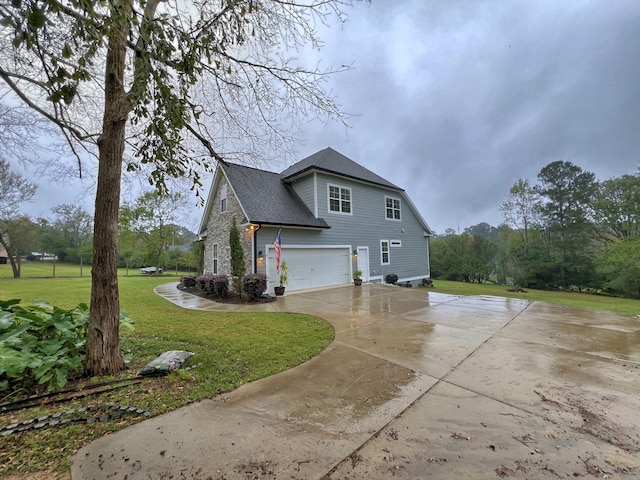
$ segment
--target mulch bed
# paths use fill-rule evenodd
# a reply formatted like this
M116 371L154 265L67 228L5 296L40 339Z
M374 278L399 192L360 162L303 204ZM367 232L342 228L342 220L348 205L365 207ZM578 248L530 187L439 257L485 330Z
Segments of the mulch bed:
M276 297L265 294L254 300L244 295L240 295L234 292L230 292L227 298L217 298L210 295L206 292L196 287L185 287L180 283L177 288L182 291L205 298L218 303L227 304L255 304L270 303L276 300Z

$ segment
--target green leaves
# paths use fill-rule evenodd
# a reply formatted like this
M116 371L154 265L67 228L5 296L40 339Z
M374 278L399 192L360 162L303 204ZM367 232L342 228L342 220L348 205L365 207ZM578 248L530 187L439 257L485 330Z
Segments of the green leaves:
M5 27L10 27L14 25L14 22L12 18L10 17L5 17L0 20L0 26Z
M85 346L89 317L89 310L86 304L80 304L71 310L64 310L40 301L35 301L30 305L21 305L19 300L0 301L0 392L9 391L19 388L30 388L37 384L48 384L50 388L61 388L67 383L69 376L79 374L85 357ZM133 322L126 312L121 312L121 325L129 330L133 330Z
M37 30L45 26L46 20L46 16L43 10L36 5L32 5L31 9L27 16L28 26L33 30Z
M66 43L62 50L62 57L66 59L70 58L72 56L73 52L71 48L68 43Z

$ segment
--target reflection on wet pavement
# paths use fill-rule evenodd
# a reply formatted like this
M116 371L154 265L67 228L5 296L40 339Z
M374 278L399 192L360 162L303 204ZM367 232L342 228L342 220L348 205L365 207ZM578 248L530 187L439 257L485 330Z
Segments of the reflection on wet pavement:
M596 355L608 358L633 361L640 363L640 323L637 318L596 311L574 309L567 307L536 303L511 323L500 334L512 338L521 338L525 336L529 341L574 351Z
M490 335L424 322L396 322L391 321L376 323L343 333L340 337L339 342L380 357L419 372L441 378L455 366L488 339Z
M640 320L629 316L489 296L463 297L427 290L367 284L289 293L270 304L256 306L222 305L177 293L174 285L158 287L158 293L179 306L212 311L275 311L305 313L327 319L336 331L335 341L323 353L296 368L244 386L228 394L175 411L95 441L74 457L73 478L169 478L260 478L320 479L455 478L640 478ZM139 463L119 464L118 453L125 447Z

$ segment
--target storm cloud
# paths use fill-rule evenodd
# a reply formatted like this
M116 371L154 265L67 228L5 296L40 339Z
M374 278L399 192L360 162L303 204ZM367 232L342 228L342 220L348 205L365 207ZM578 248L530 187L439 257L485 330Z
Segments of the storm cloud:
M502 221L498 210L512 185L521 177L534 181L541 168L554 160L568 160L603 179L637 171L640 116L640 4L633 1L444 2L411 1L377 2L355 5L342 29L331 28L322 34L327 43L318 56L325 62L336 65L353 63L354 69L333 78L331 88L345 111L356 114L347 135L340 125L307 125L299 151L301 158L329 145L407 190L431 227L441 234L447 227L462 228L485 221L496 226Z

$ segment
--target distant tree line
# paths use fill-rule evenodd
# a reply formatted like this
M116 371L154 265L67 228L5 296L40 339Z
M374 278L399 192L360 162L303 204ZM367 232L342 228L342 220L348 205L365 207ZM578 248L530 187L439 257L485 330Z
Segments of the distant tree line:
M78 205L63 204L52 207L50 217L33 218L20 212L22 205L32 199L37 187L21 175L11 171L7 162L0 159L0 191L4 192L0 200L0 244L7 253L7 261L11 264L14 277L19 277L21 260L33 261L43 254L53 255L58 262L92 264L92 247L94 226L92 216ZM199 267L201 244L195 242L197 236L186 228L177 224L180 220L180 210L185 204L179 194L161 196L154 192L141 194L133 203L125 203L120 211L119 232L119 266L134 268L146 266L155 266L164 270L173 268L197 271Z
M1 222L10 257L18 265L23 261L39 260L41 254L54 255L58 262L87 265L92 263L93 222L91 216L78 205L63 204L51 208L52 217L32 218L26 215L17 215ZM145 266L155 266L164 270L174 269L198 271L201 244L195 242L197 236L186 228L174 223L128 223L130 211L125 205L120 214L127 219L121 221L119 240L119 267L139 268ZM15 268L14 276L19 277L19 268Z
M156 191L142 193L134 202L122 204L119 214L118 267L130 267L153 266L165 270L172 268L194 271L199 271L202 243L196 242L197 235L177 223L186 206L185 202L186 198L179 194L158 195Z
M599 182L594 175L567 161L555 161L540 169L535 185L522 177L512 186L505 201L500 207L504 223L496 228L485 223L466 228L461 234L450 229L430 242L432 277L472 282L484 282L490 279L523 287L586 290L640 298L640 172Z

